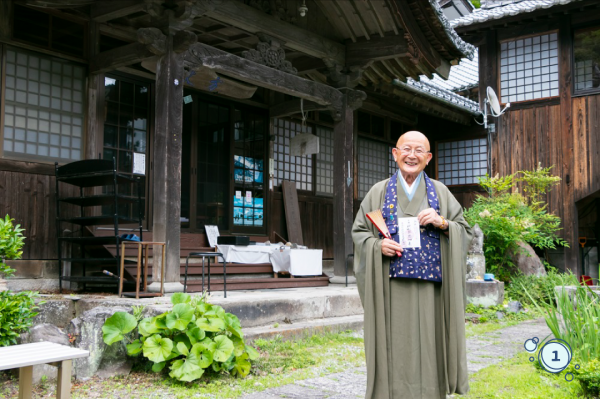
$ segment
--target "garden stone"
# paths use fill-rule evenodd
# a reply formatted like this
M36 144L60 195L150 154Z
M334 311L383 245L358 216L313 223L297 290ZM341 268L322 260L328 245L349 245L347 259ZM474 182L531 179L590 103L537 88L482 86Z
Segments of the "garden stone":
M483 279L485 272L485 257L483 253L483 233L477 223L472 229L473 238L470 244L467 256L467 273L466 278L467 280L478 279Z
M72 320L70 328L70 333L77 337L75 343L78 348L90 351L90 357L75 359L74 363L74 367L76 378L80 380L85 380L90 378L96 374L102 369L100 373L104 376L111 376L111 371L117 371L120 375L131 368L131 362L127 358L125 350L121 345L115 344L110 348L104 343L103 338L102 327L107 319L118 311L123 311L127 313L128 309L116 307L97 307L83 313L80 317Z
M524 242L518 242L516 250L509 251L509 258L524 275L546 276L546 272L544 266L532 247L528 244Z
M513 313L517 313L523 310L523 308L522 304L518 301L512 301L508 303L507 311Z
M498 320L502 320L504 317L504 313L500 311L497 311L496 314L496 316Z
M486 307L494 306L502 304L504 300L504 283L495 281L469 280L466 283L466 291L467 303L475 305L480 305Z
M21 334L20 343L23 344L38 342L50 342L71 347L67 333L66 333L59 328L51 324L40 324L31 328L28 333ZM41 381L44 375L47 379L52 380L57 378L57 368L46 364L41 364L33 366L33 383L38 385Z

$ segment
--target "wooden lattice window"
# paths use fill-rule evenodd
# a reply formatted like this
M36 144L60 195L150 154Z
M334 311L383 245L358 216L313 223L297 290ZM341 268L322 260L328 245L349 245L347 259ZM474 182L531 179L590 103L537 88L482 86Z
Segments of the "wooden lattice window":
M576 30L574 34L574 41L573 45L574 57L574 83L576 92L585 92L590 91L595 92L600 90L600 27L589 28Z
M541 35L503 42L501 43L500 64L500 75L501 99L503 103L523 101L559 96L558 55L558 33L551 33Z
M274 119L275 140L273 149L275 161L274 170L274 185L280 185L283 180L296 182L296 189L301 190L313 191L313 186L312 175L313 161L312 156L304 156L298 157L290 155L290 141L296 134L305 133L313 133L313 128L309 125L303 126L299 123L282 119Z
M381 142L358 137L358 194L359 198L364 198L372 186L376 183L389 177L392 170L390 159L391 147L387 144Z
M478 177L483 176L487 173L487 139L477 139L443 142L437 144L437 152L438 180L447 185L458 185L478 183Z

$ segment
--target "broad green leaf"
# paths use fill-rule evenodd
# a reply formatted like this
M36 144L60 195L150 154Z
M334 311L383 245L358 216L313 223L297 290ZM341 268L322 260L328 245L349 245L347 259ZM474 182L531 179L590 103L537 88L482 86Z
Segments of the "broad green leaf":
M162 362L154 363L152 367L152 371L155 372L159 372L165 367L166 363L166 361Z
M199 314L201 316L205 313L211 310L212 306L211 304L204 302L202 302L197 305L196 310Z
M231 340L227 337L223 335L218 335L220 336L215 337L214 341L216 346L214 353L214 360L221 362L226 362L233 352L234 346Z
M221 370L221 364L216 362L213 362L212 365L213 370L216 372L222 371Z
M142 350L142 344L139 339L137 339L131 343L126 345L127 350L127 354L130 356L135 356L139 354Z
M195 359L197 363L200 367L204 369L210 366L213 362L213 355L211 349L207 346L200 343L196 343L192 348L190 352L190 359Z
M172 357L178 357L179 355L183 355L187 356L192 345L188 337L184 334L179 334L173 337L173 343L174 341L173 354L177 355ZM178 346L181 342L186 348L184 352L180 351Z
M184 342L178 342L176 346L179 353L185 356L187 356L189 355L189 351L187 347Z
M175 329L181 331L185 330L188 324L193 320L194 316L194 309L188 304L181 303L175 305L172 311L167 315L166 320L166 324L169 329Z
M251 365L249 361L248 360L248 354L244 353L242 356L236 357L236 360L234 364L234 368L240 376L245 377L249 374Z
M104 341L107 345L111 345L115 342L121 341L124 337L124 335L132 331L137 325L137 321L135 317L125 312L117 312L108 318L102 327Z
M152 317L148 317L140 321L138 328L139 333L143 336L147 337L155 334L160 332L160 328L156 325L155 320L156 318Z
M152 361L156 363L165 361L170 354L173 348L173 342L167 338L162 338L160 335L156 334L147 339L144 343L143 348L143 355Z
M224 319L226 314L224 309L220 306L216 305L212 305L211 309L206 312L205 312L203 316L209 318L219 318Z
M207 318L203 317L196 320L196 324L200 329L211 332L218 332L225 329L225 322L218 318Z
M154 318L154 322L157 328L162 329L168 329L167 325L166 324L166 319L169 313L170 312L166 312Z
M225 314L226 327L227 331L231 332L234 336L241 338L243 338L243 334L241 325L239 321L238 317L230 313Z
M198 343L201 345L205 348L212 353L214 353L216 349L216 344L212 339L207 337L200 342Z
M192 345L200 341L205 338L205 334L204 330L201 329L196 326L187 329L186 334L189 338Z
M241 356L245 351L245 345L243 339L233 336L231 339L233 343L234 347L234 351L233 352L236 357Z
M205 371L192 361L189 359L180 359L173 362L171 366L171 371L169 374L171 377L181 381L189 382L197 379L201 377L204 372Z
M182 303L189 303L191 299L190 295L186 293L185 293L177 292L179 293L174 293L171 298L171 301L173 305L179 304Z
M254 348L246 344L245 349L248 354L250 360L253 361L258 359L259 357L260 356L258 351Z

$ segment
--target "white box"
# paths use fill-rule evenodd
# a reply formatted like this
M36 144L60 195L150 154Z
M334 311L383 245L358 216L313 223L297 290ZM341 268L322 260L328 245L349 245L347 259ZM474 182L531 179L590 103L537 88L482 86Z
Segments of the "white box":
M290 249L290 274L296 276L322 276L322 249Z

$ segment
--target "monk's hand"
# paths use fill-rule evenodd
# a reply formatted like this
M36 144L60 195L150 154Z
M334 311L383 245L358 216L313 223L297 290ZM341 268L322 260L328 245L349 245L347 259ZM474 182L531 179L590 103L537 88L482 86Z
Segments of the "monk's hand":
M417 216L420 225L425 226L431 223L434 227L438 228L444 224L443 219L437 213L433 208L429 208L420 212Z
M401 254L403 250L400 244L393 240L386 238L384 238L381 247L381 251L383 255L391 257L396 256L396 255L401 256Z

